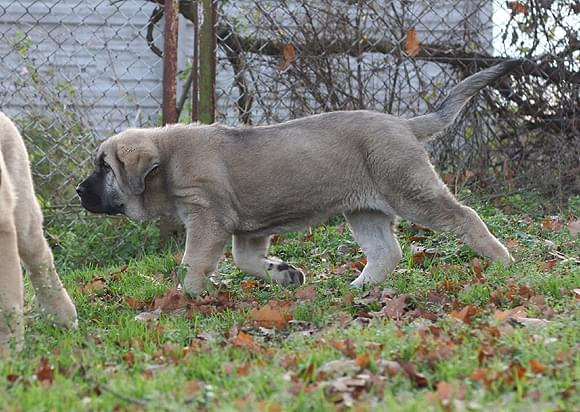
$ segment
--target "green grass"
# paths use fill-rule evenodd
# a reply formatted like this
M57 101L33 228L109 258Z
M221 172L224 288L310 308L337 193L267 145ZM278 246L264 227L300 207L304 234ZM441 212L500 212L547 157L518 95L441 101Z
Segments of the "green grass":
M487 266L478 282L470 261L476 255L451 235L420 232L427 238L417 243L438 253L436 258L415 264L409 251L410 237L419 233L405 221L398 227L405 258L379 289L391 288L396 295L407 294L406 317L397 321L382 317L369 318L368 313L381 311L381 301L368 298L368 291L351 291L347 285L357 274L352 264L363 256L341 219L306 233L288 233L275 239L271 252L305 269L317 295L314 300L296 298L294 291L262 283L252 287L226 254L216 275L217 289L233 293L229 307L218 313L162 313L159 320L145 322L134 320L137 311L127 301L145 302L162 295L173 285L177 249L153 254L145 244L137 261L126 259L127 269L118 274L120 265L103 264L114 246L110 237L93 236L62 232L60 241L72 254L58 258L61 276L77 305L81 327L75 331L64 331L39 318L28 284L26 347L23 353L0 362L0 410L14 411L123 410L212 410L322 411L346 408L344 391L331 389L341 376L362 379L364 387L352 387L353 410L542 410L575 410L580 400L573 388L578 385L579 305L572 289L580 287L579 244L567 231L542 228L545 217L529 198L515 197L502 200L500 207L493 204L473 205L496 235L510 246L517 262L508 268L498 265ZM292 322L280 330L253 327L247 323L248 311L273 299L293 301ZM521 326L495 321L493 313L523 305L529 318L549 318L549 324L540 326ZM433 399L439 381L461 386L464 393L452 406ZM425 387L404 373L385 369L384 361L408 362L428 380ZM235 346L228 334L234 324L252 337L258 349ZM455 305L457 312L468 304L480 310L467 324L448 315ZM73 256L89 256L91 251L100 254L100 264L75 269ZM559 212L561 222L580 216L580 199L572 199L569 209ZM42 356L53 369L53 381L40 382L37 374ZM408 314L413 310L423 310L436 317L433 321ZM487 384L472 375L479 367L489 377ZM104 288L86 287L97 277L104 277ZM369 354L369 361L354 367L351 359ZM533 372L530 361L546 366L544 370ZM543 267L552 258L557 260L551 268ZM546 303L537 304L540 295ZM337 363L337 370L326 370Z

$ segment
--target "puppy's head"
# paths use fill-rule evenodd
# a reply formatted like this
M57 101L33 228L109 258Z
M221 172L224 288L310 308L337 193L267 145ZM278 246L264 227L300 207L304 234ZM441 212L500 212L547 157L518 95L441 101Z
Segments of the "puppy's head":
M159 166L159 153L155 144L143 130L135 129L130 129L122 133L114 136L101 144L97 154L94 172L76 187L77 192L81 200L82 206L93 213L116 214L124 214L132 218L141 219L149 217L144 205L144 197L148 186L155 177Z

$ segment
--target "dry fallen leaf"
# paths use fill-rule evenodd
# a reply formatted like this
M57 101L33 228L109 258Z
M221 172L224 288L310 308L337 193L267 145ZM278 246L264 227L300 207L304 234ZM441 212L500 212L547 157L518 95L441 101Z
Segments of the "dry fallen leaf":
M370 314L374 317L381 317L385 316L391 319L396 320L400 320L405 312L408 296L403 294L393 298L385 301L384 307L378 312L373 312Z
M577 393L577 389L575 384L572 385L567 388L567 389L562 392L562 396L564 399L568 399L571 398L574 393Z
M249 280L241 283L241 287L244 292L247 292L251 290L256 288L258 286L258 282L255 280Z
M182 291L181 291L174 288L167 291L166 294L160 297L156 297L154 300L154 309L158 309L165 313L169 313L174 311L185 307L189 299Z
M476 257L472 259L470 263L473 270L476 275L476 276L481 277L483 272L485 268L484 264L482 260Z
M296 48L290 43L288 43L284 46L283 51L278 67L279 70L282 71L286 70L290 65L296 61Z
M516 319L528 317L527 316L524 306L518 306L511 309L504 311L499 311L499 310L494 313L494 318L498 321L503 321L507 319Z
M103 293L105 291L106 283L105 279L102 277L96 277L83 286L81 287L81 291L85 292L86 293L93 293L99 295Z
M562 224L557 216L552 216L554 217L549 217L545 219L542 223L542 226L544 230L556 231L560 231L562 227Z
M244 363L246 364L241 365L236 368L236 371L239 376L244 376L248 375L250 369L252 365L248 362Z
M486 384L489 380L490 371L489 369L481 368L476 368L472 373L469 378L470 379L476 381L482 381Z
M417 387L424 387L428 386L428 381L426 377L422 374L417 371L414 365L409 362L398 361L399 364L404 371Z
M311 286L304 287L296 290L294 295L298 300L307 301L311 301L316 299L316 292L314 286L310 285Z
M142 310L151 307L151 306L153 302L150 300L143 300L129 296L128 295L125 299L126 302L129 307L136 310Z
M114 280L118 280L124 272L126 272L128 268L128 264L124 264L120 266L119 270L115 272L112 272L108 275Z
M580 220L575 220L577 221L572 221L567 224L568 229L572 237L576 237L580 231Z
M306 382L311 382L314 380L314 376L315 368L314 363L310 362L307 367L303 368L297 373L297 377L301 379Z
M355 297L354 299L354 294L351 292L345 292L342 298L342 304L346 305L350 305L353 304Z
M503 165L503 174L505 179L508 180L508 181L513 179L515 175L515 171L513 169L509 164L509 160L505 159Z
M517 239L510 239L505 242L506 247L508 247L508 249L519 249L520 247L520 245Z
M275 327L280 329L285 327L292 318L291 311L294 305L290 302L280 301L271 301L259 308L251 310L248 315L248 319L254 326L267 328L271 328Z
M410 248L414 264L419 265L430 262L433 258L438 256L437 252L430 249L426 249L425 247L418 245L414 243L411 243Z
M547 261L541 263L541 268L543 271L547 271L552 269L558 262L558 259L551 259Z
M467 324L471 323L472 317L479 313L480 311L479 309L473 306L469 305L467 305L460 311L453 310L450 312L450 316Z
M40 360L36 370L36 376L37 380L46 385L52 384L54 377L54 369L49 363L48 359L43 356Z
M532 358L529 362L530 368L532 372L537 374L541 374L547 369L547 365L538 361Z
M132 366L135 362L135 358L133 352L126 352L121 356L122 360L126 362L129 366Z
M260 411L269 412L282 412L282 407L279 403L275 402L267 401L263 400L258 402L258 407Z
M19 381L21 378L21 376L17 374L9 374L5 376L7 377L6 378L9 383L13 383Z
M478 354L478 360L480 365L482 365L486 359L490 359L491 358L495 355L495 351L493 347L485 347L481 348Z
M364 353L356 356L355 360L355 364L361 369L366 368L370 365L370 356L368 352Z
M507 4L510 9L515 13L518 13L525 14L528 12L528 8L525 5L518 1L509 1Z
M456 382L449 383L445 381L442 381L437 384L437 388L435 392L428 393L428 398L431 402L440 404L445 407L449 405L451 401L456 400L461 400L464 398L466 389L464 385L460 383Z
M421 49L419 39L418 41L416 30L413 26L407 33L406 37L405 50L410 56L414 57L418 55Z
M203 383L199 381L195 380L189 380L182 385L182 388L185 393L185 399L189 401L191 401L196 398L196 397L200 390L203 386Z
M529 300L530 303L538 306L542 306L546 304L545 299L545 297L541 295L533 295Z
M236 336L231 339L231 343L235 346L247 349L253 352L260 352L261 348L254 340L252 336L247 334L243 332L239 332Z
M367 258L363 256L363 257L360 258L352 262L351 261L350 268L351 270L359 272L362 272L364 268L367 264Z
M336 340L334 339L330 341L330 344L336 349L341 352L345 355L351 358L356 358L356 349L354 343L354 339L349 338L345 340Z

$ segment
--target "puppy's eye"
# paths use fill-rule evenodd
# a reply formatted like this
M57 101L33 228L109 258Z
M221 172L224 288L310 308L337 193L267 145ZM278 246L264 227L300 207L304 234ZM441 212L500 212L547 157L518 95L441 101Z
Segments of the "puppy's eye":
M107 162L103 161L102 166L102 168L106 171L110 171L111 169L111 167Z

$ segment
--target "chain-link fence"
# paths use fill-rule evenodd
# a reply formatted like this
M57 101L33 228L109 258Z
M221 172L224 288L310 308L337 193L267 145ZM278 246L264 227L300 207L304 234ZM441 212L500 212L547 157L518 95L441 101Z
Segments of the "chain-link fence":
M580 48L577 35L580 1L534 0L511 1L497 0L423 1L391 0L284 0L280 1L226 0L215 2L215 82L208 82L216 97L216 121L232 124L269 124L324 111L366 109L406 116L421 114L435 107L457 80L508 57L526 57L524 66L477 97L453 130L433 142L430 150L447 183L457 190L466 184L475 184L495 194L533 190L557 196L560 201L580 190L579 85ZM163 85L163 0L104 0L99 2L20 0L0 0L0 109L13 118L28 142L38 194L44 207L47 226L54 245L67 249L70 262L84 262L109 256L130 256L143 243L144 230L154 248L158 240L150 226L132 225L123 220L98 220L98 229L85 225L96 218L83 214L73 189L91 166L91 154L100 139L128 127L160 125ZM195 49L194 35L203 25L207 1L179 0L180 24L177 48L177 106L181 121L189 121L192 104L196 109L204 84L198 81L197 66L207 60L190 60ZM111 245L109 255L94 252L102 245ZM69 253L82 243L93 245L90 249ZM194 98L188 100L193 82Z
M146 228L120 220L106 221L84 213L75 194L75 187L92 166L92 154L99 141L111 134L130 126L149 126L157 124L160 115L162 62L147 46L146 32L152 6L144 1L92 2L76 1L0 0L0 108L14 120L27 142L37 194L43 207L48 234L57 255L72 265L115 257L128 247L124 256L130 256L134 250L131 232L147 233L156 240Z
M523 57L528 59L523 67L477 97L453 130L438 139L431 147L434 160L448 183L458 189L465 184L475 183L497 193L536 190L563 199L572 192L580 190L579 86L580 50L577 31L580 26L580 1L500 1L480 0L450 1L337 1L333 0L299 1L268 1L227 2L223 5L219 29L218 108L221 121L237 121L256 124L281 121L323 111L368 109L406 116L422 114L441 102L450 86L462 78L506 58Z

